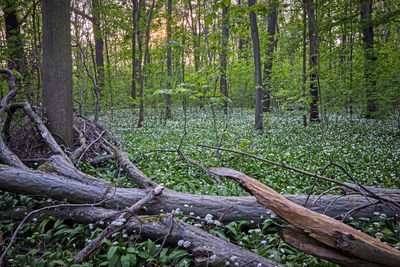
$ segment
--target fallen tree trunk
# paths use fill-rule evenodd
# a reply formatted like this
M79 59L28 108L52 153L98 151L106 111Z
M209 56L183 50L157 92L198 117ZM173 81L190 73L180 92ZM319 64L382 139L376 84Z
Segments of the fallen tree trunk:
M0 190L45 197L60 200L65 200L71 203L95 203L105 199L106 195L113 197L105 203L105 207L113 209L123 209L132 205L146 195L146 190L129 188L110 188L110 183L82 173L64 164L64 175L57 174L57 169L55 164L45 166L46 171L24 170L0 164ZM204 217L208 214L212 214L224 222L243 220L249 220L259 221L261 216L266 217L273 213L265 207L257 203L255 197L228 197L186 194L166 189L158 199L150 202L147 206L149 214L157 214L174 210L178 208L185 213L194 212L195 216ZM311 209L317 212L326 214L331 217L335 217L345 213L350 210L368 204L370 200L362 196L353 195L343 196L331 196L327 195L319 198ZM386 213L387 216L395 216L394 211L381 203L358 211L354 216L372 217L374 212ZM304 205L307 195L293 195L286 198L300 205ZM309 204L318 198L311 195ZM51 166L54 173L47 173ZM56 160L53 162L63 163Z
M319 214L292 202L262 183L238 171L226 168L211 168L210 171L218 175L229 177L237 182L247 191L256 197L258 202L266 206L275 212L302 233L313 239L315 245L324 247L328 246L344 256L351 256L351 259L358 259L365 262L365 264L370 263L371 266L378 265L397 267L400 262L400 252L384 243L343 223L321 214ZM350 261L345 264L354 264L354 261ZM346 259L343 256L342 260Z
M191 252L194 263L198 266L225 266L227 262L230 262L230 266L283 266L281 264L258 255L208 233L203 230L186 223L169 214L165 214L156 217L150 216L136 217L132 217L127 220L125 224L125 228L129 234L136 234L140 233L141 237L155 240L159 240L167 237L165 241L173 246L177 246L179 240L189 241L190 245L184 248ZM42 218L50 215L56 218L87 224L102 221L109 223L120 216L120 212L108 209L95 207L81 207L76 208L59 208L55 210L49 210L45 211L41 214L35 214L36 217ZM239 264L235 265L236 261Z

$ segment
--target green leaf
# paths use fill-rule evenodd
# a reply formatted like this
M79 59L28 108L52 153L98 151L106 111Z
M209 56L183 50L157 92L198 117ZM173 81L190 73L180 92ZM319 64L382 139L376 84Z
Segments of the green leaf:
M122 255L121 258L121 263L122 267L127 267L131 266L130 263L131 265L130 260L130 256L128 255Z
M107 259L108 259L110 260L114 255L117 250L118 247L116 246L112 246L109 250L107 254Z
M225 7L229 7L231 3L231 1L229 0L222 0L222 2Z
M170 260L174 260L184 256L188 255L188 252L185 250L176 250L169 255Z

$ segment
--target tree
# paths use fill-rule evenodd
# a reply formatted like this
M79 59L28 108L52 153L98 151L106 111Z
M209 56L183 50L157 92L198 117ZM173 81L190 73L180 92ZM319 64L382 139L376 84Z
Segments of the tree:
M70 14L70 0L61 0L57 1L47 0L42 0L43 45L43 103L45 110L45 114L48 120L48 127L55 135L58 143L61 143L69 147L72 146L73 134L73 120L72 97L72 68L71 45Z
M374 71L376 58L374 54L374 40L372 18L371 20L372 12L372 0L360 0L361 10L361 21L363 41L364 55L365 59L364 70L364 75L366 91L367 103L367 111L366 118L375 118L378 107L376 103L376 81L374 77Z
M260 50L259 39L256 14L253 9L251 9L250 12L250 20L251 34L253 45L253 54L255 73L254 71L255 87L255 130L263 130L263 116L262 111L263 113L263 107L262 103L263 99L262 80L261 65ZM252 8L256 4L256 0L249 0L248 3L249 7Z
M171 39L171 32L172 12L172 0L168 0L167 13L167 46L168 44L167 53L167 66L168 84L168 88L170 89L172 84L171 81L172 78L171 61L172 48L170 43ZM165 115L167 119L171 117L171 97L170 93L165 95L166 99L166 108Z
M228 12L230 4L225 5L225 3L223 3L222 12L222 44L220 58L221 77L220 80L220 90L221 94L225 96L226 99L228 97L228 91L226 75L227 67L227 47L229 35L229 23L227 17ZM224 113L227 114L227 107L228 103L225 98L223 102L224 106Z
M318 103L318 87L317 83L318 75L318 43L317 45L318 40L318 36L314 11L313 4L313 0L306 0L306 5L309 23L308 22L309 32L309 41L310 45L309 52L310 84L311 103L310 104L310 122L319 122L319 115L317 103Z
M97 80L97 84L99 88L99 92L101 96L101 94L105 84L104 79L105 81L104 74L104 55L103 57L104 44L101 29L100 14L100 8L101 8L99 0L92 0L92 21L94 33L95 41L95 48L96 66Z
M265 86L264 86L266 94L266 99L264 99L263 108L264 112L270 112L271 87L270 82L271 84L271 76L273 57L273 53L275 45L275 31L277 23L277 8L275 3L273 3L269 0L268 26L268 35L267 54L267 58L264 64L264 80Z
M8 60L8 68L12 70L17 70L18 72L22 72L23 67L24 45L22 39L20 23L18 19L17 12L17 5L16 0L5 0L3 4L3 9L5 22L6 34L7 52Z

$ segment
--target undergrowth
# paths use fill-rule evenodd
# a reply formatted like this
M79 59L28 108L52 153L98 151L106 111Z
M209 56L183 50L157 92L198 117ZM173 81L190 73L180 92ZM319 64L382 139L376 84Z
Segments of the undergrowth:
M354 120L338 116L332 116L323 125L313 124L304 127L300 113L266 114L264 118L264 131L253 132L253 112L245 109L237 109L227 115L218 112L215 118L210 111L188 110L185 135L185 115L177 110L171 120L165 120L154 114L148 114L142 128L136 128L136 120L126 115L129 111L116 111L112 117L103 117L102 122L121 142L123 149L129 153L133 162L153 180L179 192L227 196L249 195L231 180L222 179L226 186L222 186L197 167L182 161L177 153L159 151L176 149L183 139L181 150L188 158L210 167L222 166L232 168L250 175L283 194L305 194L309 192L314 182L313 178L299 174L246 157L199 147L199 143L244 151L257 156L312 172L318 173L331 161L341 164L356 179L363 185L391 188L400 188L400 145L396 122L388 120L379 121L358 119ZM24 225L15 244L8 254L9 263L14 266L191 266L190 253L184 249L184 244L165 246L155 258L161 244L148 240L137 239L137 235L122 231L115 233L111 239L103 242L101 249L91 256L87 262L81 265L73 264L72 257L101 231L102 225L83 225L60 220L51 217L44 219L34 218ZM277 216L262 220L258 224L251 221L238 221L224 225L213 219L211 214L199 221L191 215L176 211L180 218L215 235L261 255L290 266L331 266L335 265L304 254L290 247L279 239L278 232L286 223ZM384 214L376 213L373 218L357 218L349 224L399 249L399 225ZM120 173L118 165L113 161L96 168L85 162L79 166L84 171L97 177L111 181L118 187L133 187L127 177ZM51 200L2 192L0 196L0 211L18 207L33 209L57 203ZM1 220L0 226L6 245L19 220ZM343 181L352 182L347 175L337 168L329 167L323 175ZM320 193L333 186L320 180L313 193ZM229 265L234 266L234 258Z

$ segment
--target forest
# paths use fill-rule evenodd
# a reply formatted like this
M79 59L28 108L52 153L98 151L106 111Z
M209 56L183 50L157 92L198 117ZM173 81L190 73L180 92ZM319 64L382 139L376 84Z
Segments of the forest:
M0 0L0 266L350 266L400 266L400 55L400 0L283 0Z

